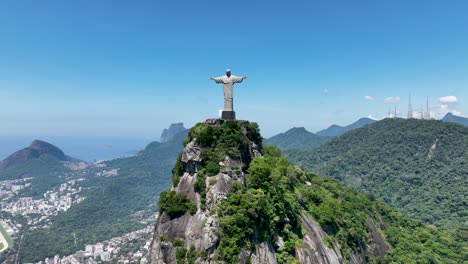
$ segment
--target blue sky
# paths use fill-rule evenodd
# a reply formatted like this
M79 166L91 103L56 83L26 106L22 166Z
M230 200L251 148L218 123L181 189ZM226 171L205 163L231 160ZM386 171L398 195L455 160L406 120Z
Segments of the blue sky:
M468 116L468 1L462 1L185 1L10 1L0 1L0 136L52 137L57 136L99 136L158 139L161 131L171 123L181 121L190 126L209 117L216 117L223 104L222 87L207 80L211 76L220 76L229 67L235 75L247 75L248 79L234 88L235 108L238 118L259 122L265 136L270 136L296 126L303 126L314 132L333 124L348 124L361 117L383 118L394 100L401 115L406 117L408 92L412 93L415 112L429 99L434 115L441 116L449 111Z

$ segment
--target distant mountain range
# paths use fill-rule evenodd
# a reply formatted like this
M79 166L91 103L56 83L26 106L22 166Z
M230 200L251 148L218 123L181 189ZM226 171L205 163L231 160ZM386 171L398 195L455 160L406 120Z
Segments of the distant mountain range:
M154 225L154 231L148 263L254 263L258 264L277 263L462 263L466 256L466 245L458 233L425 225L391 209L385 204L371 196L351 190L330 179L323 179L292 164L273 146L263 146L257 125L246 121L228 121L223 124L211 122L197 125L190 130L186 145L173 170L172 186L161 194L158 204L160 211ZM340 149L352 151L356 142L358 158L365 149L358 148L361 142L369 140L375 148L388 148L391 156L391 150L408 151L399 141L401 134L394 138L392 134L385 134L401 125L395 120L385 120L375 124L349 132L322 145L319 149L361 130L360 137L341 146L333 155L341 155ZM423 143L419 151L427 156L428 152L432 153L429 163L446 154L454 145L431 151L431 145L427 146ZM439 185L432 187L434 203L456 202L442 194L446 189ZM316 136L300 128L295 128L284 136L287 140L291 135L308 140ZM465 212L464 193L453 189L461 217ZM410 175L405 182L413 181L414 194L425 189L419 188L423 179ZM448 137L458 133L462 126L435 121L446 126ZM390 143L390 147L373 140L373 136L380 138L381 132ZM410 197L401 192L394 196L410 203ZM453 174L459 179L449 179L459 184L463 175ZM447 139L443 134L440 138L441 145L447 144ZM429 121L409 120L408 123L421 124ZM352 162L349 169L354 173L353 166L359 166L360 162ZM428 127L416 129L418 135L424 133ZM366 171L358 170L360 177L366 177ZM385 164L378 164L378 169L385 169ZM373 164L383 157L373 158ZM432 210L439 210L438 206L432 206ZM450 154L460 154L458 149ZM467 159L459 158L460 164ZM399 156L394 156L393 160L399 160ZM429 177L439 178L436 174ZM374 126L380 123L385 126ZM410 125L406 130L414 128ZM423 198L429 198L423 193Z
M92 187L82 194L87 198L82 202L73 206L67 211L51 219L51 224L48 230L41 229L33 231L26 235L27 240L24 244L23 257L24 262L36 262L48 256L70 254L96 241L102 241L142 228L141 219L135 216L146 217L156 212L156 205L160 193L171 185L171 171L175 163L176 158L183 148L182 142L188 134L184 131L174 136L172 140L164 143L152 142L135 156L116 159L102 163L103 168L90 168L83 185ZM113 171L117 171L117 175L110 177L95 177L96 173ZM75 245L69 232L76 232L79 244Z
M301 166L337 180L359 190L363 190L426 222L448 227L459 226L459 222L468 221L460 208L464 207L462 196L466 191L467 159L467 132L463 127L438 121L418 120L386 119L362 128L355 127L368 124L361 119L349 126L354 130L333 138L316 135L303 128L294 128L266 140L267 144L274 144L284 150L285 155ZM20 191L22 196L42 197L45 192L60 185L67 179L79 178L84 180L78 184L85 189L81 194L86 198L83 202L73 205L69 210L51 218L48 229L38 229L26 232L21 258L23 262L39 261L56 254L68 254L82 248L85 244L103 240L141 228L140 218L135 217L136 213L146 215L156 212L156 202L160 193L171 186L171 172L177 156L183 148L182 142L187 136L188 130L179 123L166 129L163 142L152 142L135 156L96 163L86 163L70 157L57 147L44 141L36 140L29 146L12 154L0 163L0 181L32 177L31 187ZM109 171L117 172L111 177L96 176ZM83 168L74 167L69 164L81 164Z
M123 137L87 136L45 136L40 138L41 140L60 147L61 150L69 156L85 161L92 162L97 161L108 160L135 155L138 151L142 149L150 142L156 139L159 139L157 134L156 137L145 136L139 137L134 136L130 137ZM11 136L0 136L0 161L6 158L14 152L29 145L37 137L31 136Z
M360 118L355 122L346 126L342 126L334 124L327 128L314 133L308 131L303 127L295 127L283 133L276 135L265 140L265 143L274 145L284 151L297 150L310 150L319 146L326 142L330 139L344 134L354 129L360 128L367 125L373 124L378 121L368 118ZM452 113L448 113L440 120L447 122L457 123L468 127L468 118L454 115Z
M442 121L447 122L451 122L460 124L466 126L468 126L468 118L466 117L457 116L449 112L442 118Z
M464 207L460 196L466 183L466 152L467 132L463 127L438 121L387 119L362 128L356 129L334 138L319 136L302 128L295 128L266 140L270 144L276 144L296 163L376 196L412 215L430 223L451 227L466 220L460 210ZM14 153L0 163L0 180L33 177L31 189L22 190L22 196L40 197L47 191L57 187L67 179L80 179L79 186L85 189L79 194L86 198L81 203L75 204L68 210L50 218L47 229L25 230L22 245L21 262L36 262L56 254L64 255L72 253L88 244L107 239L141 228L141 219L155 212L157 199L160 193L171 186L171 172L177 156L183 148L182 141L187 137L188 131L175 124L175 129L167 129L166 135L171 139L163 142L152 142L135 156L96 163L86 163L70 157L57 147L44 141L36 140L28 147ZM98 176L111 171L116 172L111 176ZM82 164L74 167L69 164Z
M353 123L347 126L341 126L334 124L329 127L326 129L317 132L316 134L320 136L331 137L335 137L343 134L354 129L362 127L366 125L371 124L376 122L377 121L369 118L360 118L360 119Z
M288 157L297 164L320 175L327 176L354 188L367 192L414 217L433 224L446 227L459 227L468 221L468 217L466 213L466 203L462 201L468 190L468 128L454 124L435 120L403 119L399 118L391 119L387 118L370 125L353 130L329 141L317 148L305 151L294 150L285 152Z
M41 197L43 193L52 187L60 184L64 182L64 178L59 176L69 172L70 172L70 168L66 166L67 162L80 162L78 160L68 156L61 150L57 147L49 143L39 140L35 140L27 147L12 154L2 161L0 163L0 180L13 180L27 178L32 178L30 188L21 191L21 195L24 196Z
M60 161L69 161L76 160L72 158L65 155L64 152L57 147L49 143L39 140L34 140L30 146L16 152L12 154L4 160L0 162L0 170L5 170L17 166L23 165L29 161L41 158L43 156L48 155L53 158Z
M57 188L63 183L71 179L80 179L76 184L75 188L82 187L81 195L85 197L84 201L74 205L68 210L50 218L47 229L26 230L22 247L21 262L36 262L57 254L64 255L73 253L88 244L108 239L144 227L140 222L144 217L154 214L159 193L170 186L171 180L171 171L177 156L183 148L182 142L186 137L188 132L185 128L181 132L170 135L170 140L163 142L152 142L143 150L134 156L96 163L84 162L70 157L57 147L47 142L36 140L29 146L12 154L0 163L0 181L30 178L31 185L20 190L19 197L32 197L36 199L43 198L44 193ZM76 237L70 236L73 232Z
M355 122L350 125L346 126L333 125L326 129L320 131L314 134L314 133L308 131L303 127L295 127L283 133L274 136L264 140L265 144L269 144L274 145L283 151L300 150L310 150L320 146L332 138L338 136L354 129L362 127L366 125L373 123L377 121L367 118L361 118Z
M162 143L170 141L178 134L185 131L187 131L189 130L184 127L183 123L174 123L170 125L168 129L165 129L163 130L160 138L160 142Z
M320 136L308 131L303 127L293 128L289 130L284 133L281 133L265 140L265 143L277 146L280 150L291 150L295 149L300 150L305 150L314 148L319 146L326 142L329 138L328 137Z
M366 118L361 118L351 124L346 126L342 126L334 124L325 129L316 132L315 134L306 130L302 127L297 128L295 127L283 133L281 133L270 138L266 139L266 143L275 145L281 149L285 150L294 149L303 149L312 148L320 145L328 139L341 135L349 131L377 122L377 120ZM468 127L468 118L455 115L449 112L441 120L445 122L451 122L460 124Z

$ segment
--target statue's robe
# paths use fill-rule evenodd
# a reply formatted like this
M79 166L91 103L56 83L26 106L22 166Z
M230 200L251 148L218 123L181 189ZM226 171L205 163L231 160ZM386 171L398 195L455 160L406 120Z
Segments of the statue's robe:
M229 78L226 74L224 76L213 78L216 83L223 83L224 99L224 111L233 111L233 84L238 83L242 82L245 77L240 77L232 75Z

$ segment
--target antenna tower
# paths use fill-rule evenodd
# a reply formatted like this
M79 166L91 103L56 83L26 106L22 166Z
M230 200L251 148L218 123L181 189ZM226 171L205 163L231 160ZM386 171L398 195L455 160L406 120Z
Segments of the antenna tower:
M407 118L409 119L413 118L413 113L411 101L411 95L409 92L409 99L408 110L408 114Z
M426 105L427 119L431 120L429 119L431 119L430 108L428 100L428 96L427 98Z

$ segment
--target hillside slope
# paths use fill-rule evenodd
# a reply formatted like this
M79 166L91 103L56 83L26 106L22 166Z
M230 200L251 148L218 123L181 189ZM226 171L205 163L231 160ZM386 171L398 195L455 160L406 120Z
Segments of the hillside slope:
M307 150L318 147L326 142L330 138L326 137L320 136L308 131L305 128L301 127L299 128L293 128L283 133L281 133L265 140L265 143L277 146L280 150L291 150L295 149L300 150Z
M420 219L425 222L447 227L457 227L468 221L466 195L468 191L468 128L455 124L432 120L402 119L385 119L374 124L358 129L349 132L328 142L315 150L299 152L293 151L285 154L293 161L300 166L324 176L328 176L356 189L372 194L413 217Z
M332 125L326 129L317 132L316 134L320 136L331 137L335 137L343 134L354 129L362 127L366 125L371 124L376 122L377 121L369 118L360 118L360 119L353 123L347 126Z
M30 182L31 186L21 191L21 195L24 196L41 197L45 191L52 187L62 184L64 180L61 176L71 171L67 165L71 162L79 162L79 161L64 154L64 152L57 147L49 143L39 140L35 140L27 147L12 154L2 161L0 163L0 180L14 180L28 178L32 178Z
M132 157L116 159L102 163L96 168L89 168L79 176L87 180L80 182L85 191L81 192L86 199L82 202L73 206L68 210L51 218L49 229L38 229L28 232L25 236L22 253L20 257L22 262L36 262L55 255L67 255L83 249L85 245L112 238L141 228L146 226L140 222L156 211L156 204L159 194L169 186L171 181L170 177L177 155L182 149L182 141L186 138L187 132L183 132L174 136L172 140L164 143L155 142L151 143L137 155ZM101 177L95 175L103 171L116 171L114 176Z
M459 116L457 116L449 112L442 118L442 121L447 122L451 122L460 124L466 126L468 126L468 118Z
M31 145L27 147L12 154L2 161L0 163L0 171L4 171L10 168L20 166L32 160L38 159L44 155L49 155L57 160L62 161L72 160L72 158L68 157L64 154L62 150L51 144L43 141L38 140L34 140Z
M463 261L467 249L459 238L450 232L426 226L392 210L381 202L375 201L371 197L341 186L333 180L324 180L313 174L305 172L281 156L280 150L272 146L263 147L257 124L244 121L209 120L191 129L183 151L177 160L173 172L173 186L161 194L158 206L161 213L157 218L151 248L150 263L156 264L171 263L244 263L260 264L291 263L365 263L458 263Z

